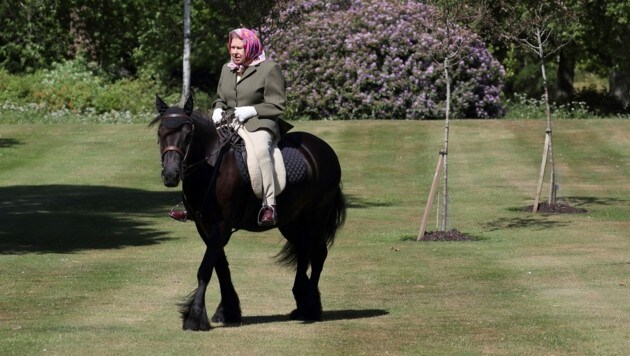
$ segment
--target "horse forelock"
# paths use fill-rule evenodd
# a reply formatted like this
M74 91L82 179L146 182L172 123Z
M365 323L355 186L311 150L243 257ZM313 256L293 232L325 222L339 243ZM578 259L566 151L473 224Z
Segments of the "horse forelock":
M194 128L193 133L192 146L198 147L194 151L205 151L214 148L219 140L216 129L211 119L205 113L198 111L193 111L189 117L184 110L178 107L171 107L156 116L148 125L153 126L157 124L167 129L171 132L175 131L179 131L180 127L185 124L192 124Z
M165 111L158 114L148 125L150 127L155 125L158 123L169 128L175 128L184 124L192 122L192 118L187 115L183 108L176 107L170 107ZM192 117L196 113L194 111Z

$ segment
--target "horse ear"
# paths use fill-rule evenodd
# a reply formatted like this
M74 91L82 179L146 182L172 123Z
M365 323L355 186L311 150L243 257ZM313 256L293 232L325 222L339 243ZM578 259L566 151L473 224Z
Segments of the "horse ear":
M184 105L184 110L188 116L192 115L194 107L193 97L189 95Z
M159 96L160 95L156 94L156 108L159 114L164 114L169 107Z

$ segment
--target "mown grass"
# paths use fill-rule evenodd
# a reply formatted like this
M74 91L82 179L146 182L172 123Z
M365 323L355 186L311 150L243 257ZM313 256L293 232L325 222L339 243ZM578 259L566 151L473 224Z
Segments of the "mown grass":
M240 294L245 324L239 327L217 327L207 333L182 332L176 304L196 286L195 276L204 248L192 225L178 223L165 216L168 209L179 201L178 192L161 186L155 132L142 125L0 125L0 354L213 354L583 354L622 355L630 348L630 236L630 157L630 123L626 120L557 121L553 127L561 199L590 212L577 215L545 215L517 211L533 201L544 136L544 122L532 120L464 120L451 123L449 226L477 237L471 242L414 242L443 136L441 122L358 121L354 122L295 122L297 129L313 132L326 139L339 153L349 207L347 223L330 252L321 283L325 321L305 324L288 320L287 313L295 307L291 293L293 273L274 264L273 257L284 243L276 231L263 234L236 233L227 248L235 284ZM211 310L218 302L218 286L214 279L206 299Z

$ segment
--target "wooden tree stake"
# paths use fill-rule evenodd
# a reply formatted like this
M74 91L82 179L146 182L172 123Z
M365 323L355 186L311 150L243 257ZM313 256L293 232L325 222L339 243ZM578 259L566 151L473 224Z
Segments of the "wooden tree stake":
M417 239L418 242L423 238L425 233L426 225L431 209L435 194L438 184L441 167L442 167L445 154L445 151L440 151L439 156L438 162L436 167L433 180L423 215L421 222L419 233Z
M539 178L537 189L534 202L533 208L532 212L537 212L541 194L546 167L546 164L548 159L548 155L551 136L550 137L550 132L546 132L544 147Z

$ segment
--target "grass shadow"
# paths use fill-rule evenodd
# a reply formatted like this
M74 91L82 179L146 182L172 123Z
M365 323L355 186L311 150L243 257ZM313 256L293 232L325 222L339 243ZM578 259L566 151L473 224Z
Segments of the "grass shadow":
M542 216L539 218L522 218L518 217L514 218L501 218L487 223L482 226L490 231L494 231L504 229L509 229L528 228L541 230L565 226L567 225L566 223L549 220L546 216Z
M323 311L322 316L322 322L340 320L347 320L368 318L372 318L390 314L387 311L378 309L366 309L364 310L341 310ZM243 324L247 325L260 324L266 324L271 323L293 321L288 314L276 314L276 315L243 317Z
M178 201L180 191L156 192L120 187L73 185L43 185L41 186L16 186L0 187L0 254L47 253L71 253L88 249L115 249L130 246L142 246L156 244L168 239L165 233L154 229L147 222L143 222L141 218L154 216L161 213L165 215L168 208L165 204Z
M573 206L579 207L599 205L606 206L612 206L620 204L626 203L626 200L617 198L609 197L598 197L576 196L567 197L560 198L558 199L562 201Z
M22 144L23 143L19 140L11 138L0 138L0 148L6 148Z
M345 195L346 200L346 204L348 208L361 209L365 209L377 207L387 207L395 205L391 202L381 201L371 201L366 199L362 199L352 195Z
M582 208L596 206L613 206L627 203L627 200L617 198L613 197L600 197L578 196L569 196L565 197L559 197L556 202L566 204L573 207ZM508 208L508 210L514 212L531 212L531 209L528 211L525 209L532 206L530 204L529 206L517 207Z

